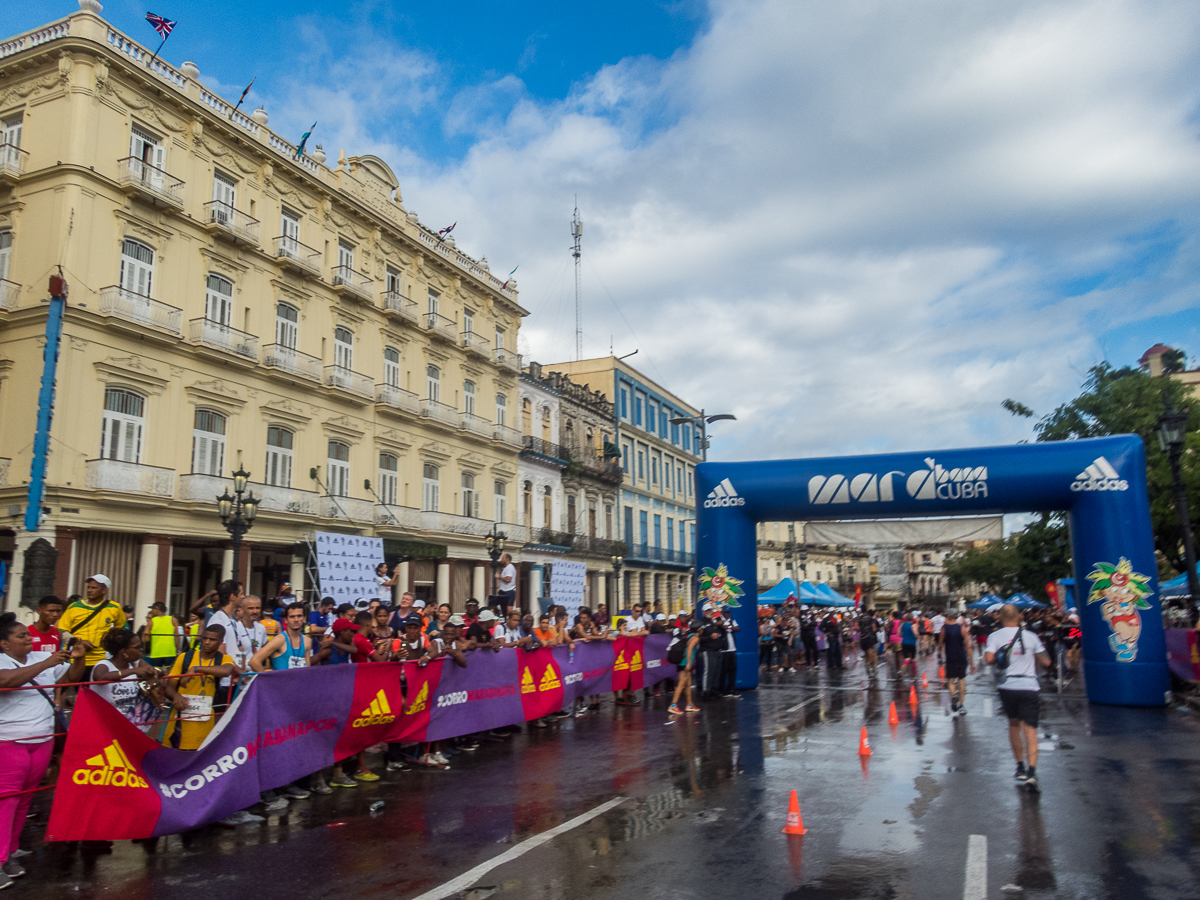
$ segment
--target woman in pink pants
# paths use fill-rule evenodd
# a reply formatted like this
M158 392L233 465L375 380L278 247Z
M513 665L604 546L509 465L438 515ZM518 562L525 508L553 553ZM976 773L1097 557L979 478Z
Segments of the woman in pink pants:
M30 791L40 784L51 758L55 728L54 684L82 681L85 671L85 656L91 645L84 641L75 641L72 649L61 648L54 653L32 651L32 639L27 626L16 621L15 614L7 613L0 617L0 775L0 889L11 887L14 878L26 874L20 863L8 856L16 849L33 794L19 792ZM37 689L11 690L28 685L37 685Z

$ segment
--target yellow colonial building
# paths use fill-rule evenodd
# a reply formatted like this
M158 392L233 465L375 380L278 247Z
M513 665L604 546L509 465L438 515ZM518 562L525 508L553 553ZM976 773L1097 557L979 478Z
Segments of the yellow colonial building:
M272 597L284 581L305 590L305 541L316 530L383 536L387 558L400 562L400 584L431 600L461 602L487 593L490 566L482 538L498 521L517 550L525 537L515 515L519 450L517 333L523 314L515 288L426 228L402 203L398 180L384 161L370 155L328 159L318 146L304 153L269 129L265 110L244 114L199 84L197 65L170 66L102 20L97 0L81 0L79 13L0 43L0 430L1 551L10 564L8 607L47 583L29 580L26 550L41 538L55 549L53 589L60 595L80 591L83 579L99 570L112 577L114 598L142 612L154 598L171 599L176 610L234 570L235 561L215 503L242 465L262 505L235 565L251 590ZM48 278L60 270L70 286L61 342L42 522L35 533L23 528L47 316Z

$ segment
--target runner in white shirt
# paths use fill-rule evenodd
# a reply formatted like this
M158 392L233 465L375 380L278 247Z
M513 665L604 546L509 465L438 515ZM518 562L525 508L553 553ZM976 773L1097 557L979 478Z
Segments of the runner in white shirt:
M938 612L931 620L933 638L933 642L937 649L937 658L940 664L943 660L942 648L939 640L939 636L947 620L946 616L942 612Z
M259 621L263 602L257 596L247 596L242 602L239 618L232 623L232 635L227 634L225 641L228 654L240 670L249 671L249 660L267 643L268 638L264 625Z
M1037 676L1037 665L1048 666L1050 661L1042 643L1036 634L1021 627L1021 613L1010 603L1000 609L1001 628L989 635L985 648L985 661L990 665L995 665L998 654L1008 653L1009 662L999 686L1000 699L1009 723L1009 739L1017 765L1014 777L1017 782L1026 784L1034 791L1038 790L1036 771L1038 752L1039 686Z
M524 635L520 628L521 610L514 608L508 610L505 621L497 625L492 633L492 638L502 647L530 646L533 637Z
M629 636L636 636L646 634L649 624L642 614L643 606L640 604L635 604L632 608L631 615L622 621L621 628L624 635Z

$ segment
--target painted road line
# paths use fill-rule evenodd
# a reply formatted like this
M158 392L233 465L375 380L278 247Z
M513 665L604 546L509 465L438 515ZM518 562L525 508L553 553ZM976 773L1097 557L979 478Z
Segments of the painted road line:
M420 895L412 900L440 900L466 890L476 883L481 877L490 871L521 856L558 836L579 826L627 801L626 797L617 797L555 827L532 837L488 861L473 868L456 878Z
M813 697L785 710L785 713L791 713L797 711L807 705L820 699L819 697Z
M987 837L982 835L969 835L963 900L987 900Z

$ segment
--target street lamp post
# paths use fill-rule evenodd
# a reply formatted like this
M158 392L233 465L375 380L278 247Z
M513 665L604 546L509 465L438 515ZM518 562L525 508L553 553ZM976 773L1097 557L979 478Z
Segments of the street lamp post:
M256 517L260 500L247 490L249 475L240 464L238 470L233 473L234 487L234 496L230 496L227 488L217 499L219 512L223 525L230 535L234 559L233 570L233 579L240 581L240 549L243 537L252 527Z
M1161 448L1168 456L1171 470L1176 509L1182 531L1187 581L1193 610L1200 599L1200 581L1196 569L1196 558L1187 499L1180 466L1180 459L1186 438L1187 410L1175 410L1170 395L1165 393L1166 410L1158 419L1157 433Z
M496 596L498 592L497 587L499 559L505 550L506 534L497 530L497 526L495 523L491 532L485 536L485 546L490 557L493 579L491 595Z
M674 417L669 420L672 424L693 424L699 427L701 434L701 441L702 461L706 461L707 457L708 441L706 433L706 424L721 420L736 420L736 416L729 414L719 414L707 415L703 408L698 416L690 416Z
M614 575L614 606L611 614L619 614L621 593L620 590L620 575L623 564L623 556L615 555L611 557Z

